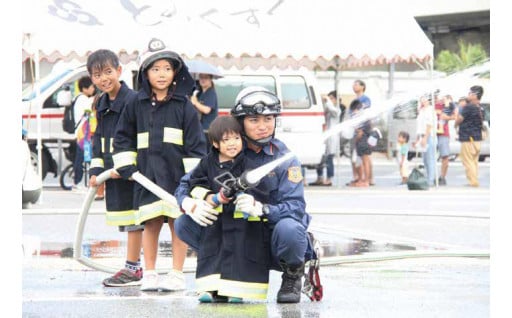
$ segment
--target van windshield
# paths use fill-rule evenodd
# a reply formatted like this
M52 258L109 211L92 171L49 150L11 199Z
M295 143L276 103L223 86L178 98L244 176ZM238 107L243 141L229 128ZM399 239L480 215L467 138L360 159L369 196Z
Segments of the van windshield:
M40 93L42 93L55 83L72 71L73 70L69 69L67 70L54 76L49 76L41 80L40 91ZM28 85L22 92L22 101L29 101L35 98L36 94L34 90L34 85Z
M226 75L222 78L215 80L215 88L218 98L218 103L219 109L230 109L233 107L237 94L243 89L250 86L261 86L276 94L276 83L273 76L263 75L249 75L251 76L243 75Z

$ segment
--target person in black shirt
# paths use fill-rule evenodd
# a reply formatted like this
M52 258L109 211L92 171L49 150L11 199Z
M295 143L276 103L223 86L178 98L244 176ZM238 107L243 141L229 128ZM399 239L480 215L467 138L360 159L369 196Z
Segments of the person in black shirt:
M455 122L455 127L459 127L459 140L461 143L461 147L460 156L466 172L466 177L471 187L479 187L478 174L478 160L481 148L483 116L480 101L483 94L483 87L476 85L471 87L467 97L468 104L464 107L460 111Z

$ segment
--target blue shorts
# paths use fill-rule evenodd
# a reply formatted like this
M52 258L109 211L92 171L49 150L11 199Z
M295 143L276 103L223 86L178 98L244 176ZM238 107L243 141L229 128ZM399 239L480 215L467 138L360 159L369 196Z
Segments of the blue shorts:
M446 157L450 155L449 139L451 139L447 136L438 136L438 145L439 155L442 157Z

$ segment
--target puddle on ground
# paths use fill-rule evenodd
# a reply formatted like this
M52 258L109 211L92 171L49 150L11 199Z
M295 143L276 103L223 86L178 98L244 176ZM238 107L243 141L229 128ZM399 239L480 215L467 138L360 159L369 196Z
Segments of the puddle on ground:
M381 242L359 238L340 237L339 235L316 235L319 241L321 249L320 253L322 257L332 257L364 254L378 252L407 251L416 250L419 248L411 245L383 242ZM82 253L85 257L92 258L110 258L125 257L126 249L126 241L118 240L88 240L82 243ZM73 243L59 243L41 242L41 246L40 255L54 256L59 257L73 257ZM159 256L166 257L172 257L172 246L171 241L161 241L159 244ZM189 248L186 256L196 256L195 252ZM420 248L425 250L425 245Z

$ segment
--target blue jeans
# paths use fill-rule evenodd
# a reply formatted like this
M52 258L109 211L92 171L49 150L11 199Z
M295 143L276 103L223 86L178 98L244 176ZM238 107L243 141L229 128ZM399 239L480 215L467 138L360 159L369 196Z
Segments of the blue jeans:
M82 150L78 144L76 147L76 151L74 160L73 164L74 178L74 183L75 185L79 184L83 177L83 171L84 153L83 148Z
M323 175L323 171L324 165L326 166L327 176L328 179L330 179L334 177L334 164L333 162L334 154L327 154L329 155L325 155L325 163L320 164L317 169L317 175L318 177L322 177Z
M431 187L435 182L435 171L436 167L435 156L435 152L436 150L433 143L433 137L429 136L427 140L427 151L422 154L423 158L423 162L426 170L429 184Z
M271 268L277 270L282 270L279 264L280 259L289 265L299 265L312 258L313 254L312 243L308 238L307 232L303 225L295 220L290 218L284 218L277 223L272 231L271 242L272 263ZM174 227L178 237L196 251L200 248L199 244L202 232L202 227L194 221L187 215L182 215L174 220Z

